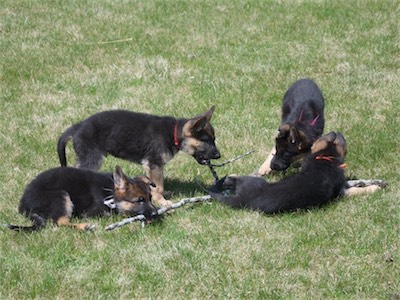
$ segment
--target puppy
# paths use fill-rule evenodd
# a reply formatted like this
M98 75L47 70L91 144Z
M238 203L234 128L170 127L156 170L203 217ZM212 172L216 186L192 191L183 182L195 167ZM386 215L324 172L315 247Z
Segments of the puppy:
M45 225L47 220L51 219L58 225L70 226L80 230L92 230L94 226L86 223L72 224L69 219L74 216L82 216L89 217L110 215L112 209L104 204L104 201L113 199L117 213L130 216L142 214L149 220L158 213L151 201L151 191L150 186L154 185L146 176L131 178L126 177L118 165L113 174L98 173L93 171L66 167L61 167L48 170L38 175L26 188L20 201L19 212L31 219L34 225L30 226L7 225L10 229L21 231L32 231L42 229Z
M321 206L338 197L346 195L348 196L363 193L373 192L381 188L378 184L370 186L360 187L355 186L351 187L346 183L346 179L344 175L343 165L346 152L346 141L341 133L331 132L317 140L312 146L310 155L304 159L300 172L275 183L268 183L263 178L250 176L236 177L230 177L223 179L211 190L215 191L210 193L211 196L219 201L236 208L247 208L269 214ZM214 192L222 189L221 187L230 189L234 195L226 195Z
M319 88L315 82L309 79L301 79L294 83L285 94L283 99L282 114L282 121L277 134L275 146L271 151L267 159L258 170L258 176L268 175L273 170L282 171L288 168L292 162L302 157L309 152L312 144L322 135L324 127L324 98Z
M121 110L100 112L69 128L62 134L58 141L58 154L61 166L67 165L65 148L68 140L72 139L73 144L78 160L78 168L97 170L101 167L103 157L108 154L137 163L141 163L145 169L148 177L157 186L153 190L153 201L157 204L162 206L172 204L164 199L164 182L163 167L180 150L194 157L199 164L207 165L211 159L220 159L220 153L215 144L215 137L214 130L210 122L215 106L212 106L208 111L196 117L188 119L178 119L171 117L163 117Z

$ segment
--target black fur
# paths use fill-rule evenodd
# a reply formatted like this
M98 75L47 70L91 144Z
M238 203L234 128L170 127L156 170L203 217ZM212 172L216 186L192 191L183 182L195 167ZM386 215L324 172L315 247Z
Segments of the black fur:
M322 93L316 83L310 79L302 79L297 81L288 89L283 98L282 113L282 120L276 140L276 153L271 162L271 169L281 171L287 169L294 160L300 155L308 153L313 142L317 140L322 135L324 127L324 99Z
M112 211L109 207L104 204L104 200L113 198L116 205L116 211L121 214L132 215L143 214L150 219L158 211L151 205L151 198L150 183L140 179L143 177L131 178L126 177L118 166L114 174L99 173L88 170L64 167L60 167L48 170L40 174L28 184L20 201L19 210L20 213L30 218L33 223L33 226L27 226L9 225L9 229L18 230L31 231L40 229L45 226L46 221L50 219L57 223L63 218L69 219L75 216L83 216L88 217L109 215ZM116 192L116 188L121 188L124 193ZM123 202L127 202L125 206Z
M247 176L239 177L230 177L222 179L224 187L233 192L233 195L225 195L220 193L210 192L212 197L224 203L237 208L247 208L269 214L313 207L325 204L331 200L343 195L344 191L347 187L346 180L342 166L346 149L345 141L343 137L340 133L331 133L321 138L328 141L325 148L311 154L304 160L300 172L275 183L268 183L263 178ZM220 182L213 190L220 189L222 182ZM339 140L340 146L336 145ZM324 157L327 159L320 159Z
M72 139L73 145L78 158L78 168L97 170L101 167L103 157L108 154L130 161L142 164L148 177L157 186L152 191L154 203L162 206L171 205L170 201L165 200L164 194L169 194L164 191L164 166L180 150L194 157L199 164L209 165L210 160L220 158L220 154L215 144L214 130L210 122L215 107L213 106L206 113L190 119L178 119L171 117L163 117L121 110L100 112L71 127L64 132L59 139L57 148L61 166L67 165L65 148L68 140Z
M103 156L108 154L137 163L147 162L151 165L162 166L180 150L185 151L185 138L182 134L183 127L191 119L178 119L171 117L163 117L122 110L100 112L91 116L83 121L74 125L66 130L59 139L57 148L61 166L67 166L65 150L66 144L71 137L78 157L79 167L94 170L100 169ZM214 131L211 126L212 135L208 133L202 125L194 132L192 137L205 143L192 154L199 163L204 164L209 160L219 158L220 154L215 145ZM178 124L180 146L174 145L174 127Z

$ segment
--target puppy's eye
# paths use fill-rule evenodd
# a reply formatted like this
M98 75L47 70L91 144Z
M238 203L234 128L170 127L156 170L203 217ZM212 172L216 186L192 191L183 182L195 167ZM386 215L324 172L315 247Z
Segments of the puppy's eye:
M144 202L145 201L144 197L139 197L137 201L138 202Z

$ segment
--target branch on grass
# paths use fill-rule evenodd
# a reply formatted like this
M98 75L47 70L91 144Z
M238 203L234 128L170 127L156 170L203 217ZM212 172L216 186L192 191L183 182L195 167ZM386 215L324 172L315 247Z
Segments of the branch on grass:
M169 206L162 207L157 211L157 215L159 216L171 210L176 209L190 203L202 202L207 201L211 199L211 196L207 195L205 196L196 197L188 198L184 198L180 200L180 201ZM146 219L147 218L143 215L138 215L133 217L127 218L119 222L108 225L105 229L107 231L113 230L114 229L137 221L141 221L143 223Z

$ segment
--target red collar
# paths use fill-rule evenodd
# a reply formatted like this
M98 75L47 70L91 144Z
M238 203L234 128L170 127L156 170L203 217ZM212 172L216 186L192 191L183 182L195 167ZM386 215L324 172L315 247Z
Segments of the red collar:
M174 144L177 148L178 150L180 149L180 145L178 135L178 122L176 122L174 129Z
M324 160L332 162L334 161L334 157L332 156L319 155L314 158L317 160ZM339 165L339 168L343 169L347 167L347 164L343 164L345 163Z

